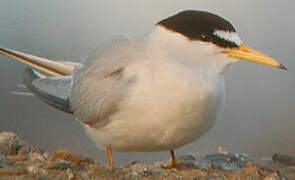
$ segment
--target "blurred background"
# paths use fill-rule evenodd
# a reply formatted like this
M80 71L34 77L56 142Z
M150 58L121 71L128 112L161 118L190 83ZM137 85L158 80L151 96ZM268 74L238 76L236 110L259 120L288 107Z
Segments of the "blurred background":
M177 155L193 152L199 152L204 155L216 151L220 145L230 152L244 152L256 157L271 155L276 152L295 154L295 144L294 138L295 132L295 73L294 46L295 14L294 9L295 1L285 0L246 0L183 0L179 1L165 0L106 0L74 0L68 1L52 0L48 1L30 0L23 1L15 0L1 0L0 11L0 45L6 47L57 60L70 60L77 61L95 45L117 34L138 35L148 33L156 22L166 17L186 9L206 10L216 13L229 20L237 29L244 43L275 58L288 67L288 72L260 65L244 62L233 65L227 76L227 94L225 108L214 127L198 141L176 150ZM79 153L95 158L100 162L106 162L106 156L104 152L95 148L91 141L87 138L79 124L71 117L48 106L35 97L29 96L13 95L11 91L20 91L25 90L17 84L22 84L22 76L24 65L4 56L0 55L0 131L13 131L23 138L26 142L40 149L51 152L60 147L67 148ZM151 162L168 158L170 153L165 152L161 153L115 153L116 163L125 163L133 161Z

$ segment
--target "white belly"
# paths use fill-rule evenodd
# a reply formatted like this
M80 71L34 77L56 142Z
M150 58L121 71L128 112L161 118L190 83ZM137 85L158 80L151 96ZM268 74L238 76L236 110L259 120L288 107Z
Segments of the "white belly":
M184 72L180 70L168 70L163 72L154 70L151 72L146 70L138 71L139 76L136 83L128 95L120 104L119 112L110 117L111 121L104 126L97 129L86 127L86 131L98 147L104 147L110 144L116 151L164 151L178 148L197 139L205 133L212 127L223 104L224 96L224 77L210 78L210 80L201 81L195 78L192 72Z

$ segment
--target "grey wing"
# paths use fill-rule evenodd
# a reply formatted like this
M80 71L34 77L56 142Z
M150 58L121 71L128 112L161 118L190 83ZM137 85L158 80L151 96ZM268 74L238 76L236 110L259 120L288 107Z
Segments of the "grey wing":
M94 49L86 59L82 63L82 65L74 70L74 77L71 100L73 106L75 110L74 114L77 119L83 123L93 127L98 128L106 124L110 121L110 117L118 111L120 103L127 93L126 93L132 82L133 78L124 76L124 71L127 66L134 62L138 61L138 56L139 52L137 51L139 44L135 39L126 38L121 36L111 40L105 43L98 48Z
M71 84L72 80L71 76L55 77L49 76L45 76L29 67L28 67L25 72L23 77L24 83L32 92L44 102L58 109L59 110L72 114L74 110L73 109L70 103L69 96L70 98L71 88Z

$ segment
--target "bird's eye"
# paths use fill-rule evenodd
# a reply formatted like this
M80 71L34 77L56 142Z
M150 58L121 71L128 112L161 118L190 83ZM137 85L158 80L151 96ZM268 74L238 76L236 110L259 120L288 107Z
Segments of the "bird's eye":
M200 40L205 41L210 41L210 39L209 35L205 34L200 34Z

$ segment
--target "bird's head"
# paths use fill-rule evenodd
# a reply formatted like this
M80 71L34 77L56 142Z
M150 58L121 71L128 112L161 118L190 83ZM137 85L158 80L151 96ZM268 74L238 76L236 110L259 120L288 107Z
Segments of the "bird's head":
M277 61L268 56L249 47L245 45L239 37L235 29L231 23L221 17L211 13L202 11L187 10L179 13L173 16L167 18L157 23L157 26L162 28L170 32L178 35L184 39L190 45L189 49L195 49L194 53L199 55L197 56L202 56L203 52L203 57L212 55L213 56L220 55L224 59L231 60L232 62L240 60L245 60L266 65L286 70L286 67L285 67ZM194 43L192 48L191 43Z

